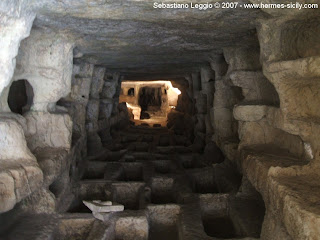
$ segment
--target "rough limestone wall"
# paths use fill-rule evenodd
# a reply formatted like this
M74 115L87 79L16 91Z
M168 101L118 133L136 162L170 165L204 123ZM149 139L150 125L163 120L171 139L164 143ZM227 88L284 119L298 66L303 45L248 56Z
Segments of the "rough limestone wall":
M278 93L272 84L266 79L262 73L262 67L259 62L259 49L254 49L254 47L245 47L234 49L225 49L224 53L226 60L229 64L229 71L231 80L234 85L241 88L243 99L233 106L233 116L238 122L239 145L231 147L229 144L222 145L222 149L226 155L229 155L235 162L244 174L243 181L249 179L254 186L257 186L258 179L252 178L253 170L248 167L249 162L243 160L242 156L248 156L245 154L250 148L255 152L259 152L277 155L275 154L285 153L285 155L302 158L306 155L303 142L299 136L284 131L278 128L276 124L270 121L271 115L269 115L270 111L278 111L279 101ZM287 239L287 235L282 223L277 216L278 209L271 209L278 204L267 198L263 191L268 191L267 187L262 189L257 187L264 199L266 206L266 215L263 227L262 236L266 239L270 239L270 236L278 235L279 239ZM269 226L277 226L277 230ZM257 176L263 176L260 172ZM251 159L250 164L254 164ZM274 119L275 123L278 120Z
M213 105L214 81L215 77L214 72L209 65L201 67L199 72L195 72L185 77L188 83L188 87L183 93L188 101L184 104L188 104L188 108L187 113L191 114L194 126L193 131L194 138L193 143L193 147L194 151L202 152L206 143L212 142L213 128L211 119L213 115L209 114ZM191 100L189 103L189 98Z
M112 73L112 77L111 86L113 86L114 87L109 87L106 89L115 89L113 96L112 95L113 100L113 104L112 115L116 115L120 114L120 110L119 107L121 108L119 105L119 98L121 91L121 83L123 79L123 77L118 73Z
M190 107L189 112L192 116L194 124L194 150L198 151L202 151L205 144L211 142L214 132L212 108L213 108L213 102L215 87L215 73L209 64L206 66L201 67L199 72L195 72L185 77L188 82L189 86L186 92L188 96L192 101L189 105Z
M127 124L128 118L127 108L125 104L119 105L119 97L121 89L121 81L122 79L118 73L106 72L105 68L98 66L94 68L92 82L89 95L89 99L86 111L86 118L87 144L88 156L100 154L100 155L107 151L103 146L113 140L110 133L111 128L122 124L122 120L125 120L125 124Z
M103 147L101 139L99 135L100 127L104 129L104 128L108 127L108 118L105 123L101 121L100 116L101 112L112 111L109 109L104 110L105 103L100 99L104 84L105 68L97 66L77 60L75 60L73 71L71 93L65 98L59 101L59 105L66 106L74 122L73 129L73 157L70 169L71 186L74 186L80 180L84 173L85 167L89 164L87 160L93 155L101 155L105 158L106 151ZM58 210L63 211L67 210L62 201ZM64 182L57 182L55 188L59 189ZM70 193L67 197L71 202L73 198Z
M128 109L125 102L119 103L119 99L121 91L121 83L123 79L123 76L116 72L111 74L110 72L105 75L105 86L103 90L102 95L108 98L112 97L112 101L113 105L111 117L108 120L110 128L107 129L107 133L106 137L103 137L104 144L108 144L112 140L109 134L110 131L112 138L117 137L113 135L119 130L123 130L128 126L129 122L129 114ZM135 92L138 92L138 89L135 89Z
M22 201L19 207L27 210L32 209L37 212L37 209L43 209L40 211L51 212L55 211L55 204L57 196L50 192L49 188L70 166L70 158L69 153L71 148L72 126L72 122L70 117L66 112L56 108L56 103L60 98L65 96L70 92L71 82L72 63L73 59L72 52L73 44L68 41L65 36L49 31L42 29L33 29L29 38L22 41L17 59L17 65L12 81L26 79L33 88L34 97L31 110L24 115L26 122L25 134L28 146L37 159L37 161L43 173L43 184L40 189ZM41 206L47 202L51 202L50 206ZM3 95L7 96L7 92Z
M311 17L308 19L290 19L283 18L262 22L259 28L259 39L263 48L268 54L262 55L264 73L270 81L275 86L280 98L280 108L277 114L284 120L278 127L290 133L301 136L303 140L311 145L315 158L319 158L320 145L317 131L319 130L317 124L310 124L316 122L319 117L319 113L317 106L320 100L319 94L319 70L318 66L320 53L319 48L319 18ZM277 41L272 42L268 39L271 32L281 32L281 35ZM272 23L278 28L271 29Z
M215 74L213 70L212 70L210 66L205 66L201 68L200 72L202 89L201 91L203 95L202 104L203 104L202 108L206 107L205 113L204 120L205 118L206 136L206 142L211 141L211 140L213 133L213 128L211 124L213 120L210 115L210 111L213 106L214 88L214 84Z
M7 96L5 93L8 86L12 80L12 78L16 64L16 59L21 41L29 35L35 15L26 5L26 1L15 1L5 0L0 3L0 70L0 148L0 213L11 210L16 204L36 190L42 185L43 179L43 174L34 156L30 151L26 143L24 130L26 129L26 122L24 118L11 113L7 105Z
M99 126L98 132L99 130L99 135L103 143L107 143L111 141L112 139L110 133L111 121L111 117L113 113L117 107L117 103L114 97L116 94L117 90L119 84L119 78L118 74L113 74L109 72L107 72L104 76L102 84L102 89L100 92L100 101L99 122Z
M241 88L243 100L234 106L233 113L233 117L240 122L238 130L240 142L239 149L240 149L254 145L268 145L285 150L300 157L302 157L304 153L303 143L299 137L287 133L273 127L269 122L266 117L267 110L271 107L274 109L279 105L279 97L273 85L266 79L262 73L262 67L259 61L259 49L252 47L243 47L245 48L229 49L225 49L225 56L232 69L230 76L232 83L236 86Z
M66 96L71 91L71 76L72 72L73 56L72 52L73 46L63 35L41 29L35 29L31 31L31 36L23 41L22 41L19 54L17 58L17 66L12 80L27 79L34 91L34 98L30 113L26 113L25 117L27 121L27 129L26 133L28 145L32 151L40 151L44 148L63 148L67 150L71 148L71 136L72 122L68 114L60 112L56 108L56 102L61 98Z
M213 118L214 137L215 141L223 151L226 157L236 163L243 174L243 185L239 191L246 191L245 183L249 181L262 196L266 206L266 212L262 229L261 239L318 239L319 233L320 217L314 207L320 198L315 192L320 188L319 179L319 158L320 129L318 123L319 113L317 109L319 105L319 84L320 74L319 70L320 44L319 12L303 10L278 11L273 9L265 9L273 18L259 20L258 33L260 50L254 47L248 47L224 49L224 56L214 56L210 64L215 73L215 83L214 104L210 114ZM238 97L233 90L240 91L242 96ZM231 140L238 137L238 141ZM269 3L277 2L272 0ZM251 2L261 2L255 0Z
M283 223L276 221L270 206L278 204L273 201L268 200L259 187L260 180L252 177L253 171L255 176L266 176L252 167L255 163L252 159L247 157L247 150L251 149L256 152L267 152L270 154L275 154L282 150L288 155L299 157L305 157L304 144L300 137L281 130L272 124L267 116L270 109L278 109L279 103L279 97L275 88L270 82L262 73L262 67L259 60L259 48L252 46L243 47L229 48L224 49L224 58L229 68L223 77L219 77L219 72L224 72L225 66L223 59L216 58L211 64L216 73L216 79L213 112L214 122L215 140L223 152L227 160L231 160L232 165L235 165L243 175L242 181L243 183L239 193L247 191L246 182L249 180L262 195L266 205L266 215L262 235L267 239L273 238L275 233L279 235L279 239L286 239L288 236L283 229ZM270 227L275 225L279 228L270 230ZM262 191L268 191L267 188Z
M17 58L17 65L13 78L14 80L27 79L33 88L34 94L34 98L32 108L33 111L40 111L45 112L49 111L54 112L56 103L59 99L68 95L71 90L71 79L73 59L73 43L68 40L67 36L44 29L33 29L29 38L21 42L20 52Z
M92 82L90 88L89 101L87 107L86 124L86 128L88 137L87 146L88 151L88 155L94 155L102 151L103 148L100 136L98 135L99 127L100 102L100 94L103 88L103 82L105 71L104 69L95 68L93 72L93 77Z
M30 111L26 113L23 117L26 123L24 130L28 147L35 156L43 174L43 182L38 180L38 186L37 190L27 197L23 199L17 207L26 211L31 210L35 212L52 212L56 211L56 204L60 199L60 195L64 190L62 188L56 195L49 190L52 184L54 183L64 175L71 163L73 151L71 151L72 125L72 121L65 109L56 107L56 103L60 98L64 97L70 92L71 86L71 78L73 59L72 49L74 45L63 35L43 29L33 29L29 38L22 41L17 58L17 64L12 81L23 79L27 79L34 91L34 99ZM7 97L8 87L3 96ZM64 187L68 186L68 179ZM6 111L10 110L6 106Z
M195 100L194 96L193 83L192 74L188 74L190 75L185 76L186 81L187 79L188 84L188 88L186 90L187 97L190 99L189 107L189 111L188 111L191 117L192 116L194 115L196 110L195 107Z
M206 125L207 103L207 96L202 90L202 83L201 76L200 72L196 72L192 73L190 78L191 80L192 92L191 94L193 98L194 104L194 113L192 117L194 124L194 147L196 151L202 151L206 140Z
M171 80L173 87L178 88L181 92L181 93L178 97L177 103L176 110L186 114L189 116L191 116L193 112L192 98L190 97L189 92L190 85L188 80L185 78L180 78L182 79ZM167 97L163 96L164 99Z
M79 63L76 58L73 67L71 87L71 91L69 95L58 102L59 105L67 108L73 122L72 135L72 148L70 154L70 166L67 171L60 180L55 182L52 187L58 190L63 189L64 181L69 178L70 182L68 184L69 188L63 195L68 202L61 200L61 204L57 204L57 211L66 211L69 205L68 205L72 200L72 188L82 176L85 170L87 153L87 140L86 121L87 107L89 100L91 86L94 69L94 64Z
M187 93L189 98L192 99L193 99L193 85L192 76L191 74L186 76L185 77L185 78L188 82L188 86Z
M64 98L61 105L66 106L73 121L73 138L81 138L86 136L86 125L85 127L86 119L86 109L88 104L93 72L94 66L93 64L74 63L73 67L71 92L68 97Z
M263 66L263 73L274 86L279 95L280 103L280 108L269 107L263 112L271 126L290 135L294 135L299 138L304 148L304 154L296 154L297 158L304 166L296 166L297 162L287 166L280 165L277 170L264 177L266 187L255 184L262 194L269 207L262 230L262 239L267 239L272 234L275 239L316 239L319 235L319 216L312 207L317 198L310 200L310 196L314 195L312 189L316 189L319 185L319 172L320 128L318 123L319 113L317 109L320 101L319 94L319 83L320 75L319 68L320 58L319 43L320 37L319 16L313 16L314 12L303 10L298 14L291 13L268 20L261 21L258 29L259 39L261 47L261 58ZM248 173L249 179L254 180L252 175ZM303 187L298 184L303 182Z
M25 38L29 36L35 15L31 10L26 7L26 1L18 1L5 0L0 2L0 24L1 28L0 43L1 47L0 52L0 96L2 96L2 93L5 87L7 87L11 81L14 71L16 65L16 61L15 59L18 53L20 42ZM1 101L0 106L0 110L4 111L6 107L1 104L5 103Z
M212 123L214 131L213 139L216 144L221 148L225 155L229 160L235 161L236 159L234 151L230 151L236 149L238 145L238 135L237 131L238 126L237 121L233 118L232 111L235 104L241 101L242 97L241 90L240 92L239 88L234 86L230 78L230 73L238 66L232 62L227 62L223 55L219 55L212 58L210 64L215 73L215 83L214 90L215 88L213 106L210 112L211 119L213 119Z
M32 154L27 146L23 129L17 120L16 122L13 117L7 114L5 115L1 115L0 122L0 161L1 165L0 170L0 213L5 212L13 208L16 204L36 190L42 185L43 179L43 174L33 154Z

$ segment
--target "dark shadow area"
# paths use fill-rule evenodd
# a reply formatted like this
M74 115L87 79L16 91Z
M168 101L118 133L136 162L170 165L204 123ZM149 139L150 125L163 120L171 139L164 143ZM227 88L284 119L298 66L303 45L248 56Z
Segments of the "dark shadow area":
M179 239L178 230L176 226L175 225L171 226L167 226L162 224L151 224L149 231L149 239L152 240L164 240L162 239L170 240L174 240Z
M134 88L130 88L128 91L128 94L126 95L130 96L134 96L135 94Z
M141 107L142 112L143 111L147 111L147 110L151 111L155 111L160 110L161 106L161 88L155 88L147 87L143 87L142 89L141 87L139 94L139 98L138 102Z
M221 217L219 218L213 218L203 219L203 223L204 229L207 234L208 235L212 237L221 238L235 238L237 237L232 221L228 218Z
M87 207L83 204L82 200L78 199L75 199L72 203L67 212L70 213L91 213L92 211ZM89 199L92 200L97 200L95 199Z
M8 104L11 111L18 114L22 114L30 110L32 103L33 105L33 100L34 94L33 89L29 82L26 80L19 80L13 82L10 88L8 98Z

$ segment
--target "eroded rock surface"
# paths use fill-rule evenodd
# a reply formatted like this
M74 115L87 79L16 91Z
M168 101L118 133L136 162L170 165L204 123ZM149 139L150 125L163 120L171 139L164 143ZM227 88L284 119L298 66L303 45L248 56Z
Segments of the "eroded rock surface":
M303 239L319 239L319 199L320 137L319 112L320 16L315 4L319 1L301 1L301 9L265 7L261 4L276 4L277 0L239 0L237 8L221 6L236 4L232 1L212 1L216 8L204 10L190 8L184 9L155 8L151 1L45 0L34 1L20 0L1 0L0 5L0 220L0 239L7 239L191 239ZM151 87L151 80L170 80L170 87ZM145 80L148 88L144 97L136 83ZM88 201L94 212L94 217L81 201ZM259 4L259 8L245 8L250 3ZM102 205L107 201L117 202L121 205ZM166 0L162 4L172 3ZM147 104L141 101L145 97Z

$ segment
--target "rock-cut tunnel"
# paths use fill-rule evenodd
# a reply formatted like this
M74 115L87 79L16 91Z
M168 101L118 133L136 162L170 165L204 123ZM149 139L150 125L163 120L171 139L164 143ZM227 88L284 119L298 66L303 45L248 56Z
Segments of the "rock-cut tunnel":
M274 0L239 0L236 7L235 2L213 0L214 7L203 10L184 7L191 3L179 0L175 4L184 3L180 7L172 8L168 0L156 3L151 1L108 0L2 0L0 4L0 240L161 240L257 239L268 240L313 240L320 239L320 53L320 12L315 1L301 0L302 9L262 7L278 2ZM249 4L259 4L259 8L244 8ZM222 4L230 8L216 8Z

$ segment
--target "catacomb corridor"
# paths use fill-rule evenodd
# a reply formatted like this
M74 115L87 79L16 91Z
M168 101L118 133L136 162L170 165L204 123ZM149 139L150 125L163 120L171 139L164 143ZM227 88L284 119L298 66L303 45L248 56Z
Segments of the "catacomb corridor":
M217 240L221 239L320 240L320 10L317 6L318 0L300 0L301 9L260 7L248 9L245 4L258 4L291 3L286 0L239 0L237 7L229 1L212 0L216 7L203 10L191 8L169 8L170 1L157 2L146 0L0 0L0 240ZM190 6L191 2L176 0L175 2Z

